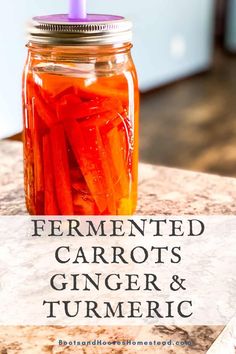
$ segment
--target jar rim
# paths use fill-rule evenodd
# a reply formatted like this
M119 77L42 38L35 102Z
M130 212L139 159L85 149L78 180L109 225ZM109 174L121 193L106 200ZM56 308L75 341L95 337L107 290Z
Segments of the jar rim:
M35 17L31 20L28 26L28 39L33 43L43 44L64 45L103 45L123 43L128 43L132 42L132 22L120 16L114 16L114 20L94 21L65 21L69 17L66 15L54 15L57 20L59 16L62 17L60 21L53 20L53 15L49 20L47 16ZM110 16L108 15L99 15L102 16Z

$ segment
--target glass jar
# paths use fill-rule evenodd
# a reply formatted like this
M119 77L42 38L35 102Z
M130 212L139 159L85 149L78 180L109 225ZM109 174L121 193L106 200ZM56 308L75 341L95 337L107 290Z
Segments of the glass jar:
M131 54L131 23L121 17L111 16L93 16L85 22L71 22L66 20L66 15L46 17L34 18L29 30L28 55L23 77L24 146L24 168L26 203L29 213L35 215L130 215L135 212L137 200L139 96L137 77Z

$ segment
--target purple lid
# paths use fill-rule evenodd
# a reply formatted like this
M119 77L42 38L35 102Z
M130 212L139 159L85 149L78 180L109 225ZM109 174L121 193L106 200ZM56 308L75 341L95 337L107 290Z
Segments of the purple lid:
M84 18L80 18L74 19L76 18L70 18L69 15L65 14L53 14L55 15L37 16L32 19L39 22L50 23L50 22L55 23L67 24L74 23L86 23L103 22L116 21L120 20L124 20L124 17L120 16L101 14L89 14Z
M81 23L85 23L104 22L120 20L124 19L123 17L119 16L108 15L98 14L87 14L87 0L69 0L69 14L67 15L54 15L35 17L34 20L39 21L50 23L50 22L62 24L67 24L72 22Z

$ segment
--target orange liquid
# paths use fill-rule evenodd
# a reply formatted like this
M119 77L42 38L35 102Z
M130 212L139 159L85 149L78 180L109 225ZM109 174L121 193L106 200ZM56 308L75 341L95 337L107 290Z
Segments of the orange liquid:
M131 86L126 74L104 77L99 77L94 80L55 74L50 72L30 71L26 74L24 94L25 128L24 132L25 180L26 200L28 209L31 214L42 215L129 215L135 212L137 200L138 139L138 90L135 70L129 73L132 80Z

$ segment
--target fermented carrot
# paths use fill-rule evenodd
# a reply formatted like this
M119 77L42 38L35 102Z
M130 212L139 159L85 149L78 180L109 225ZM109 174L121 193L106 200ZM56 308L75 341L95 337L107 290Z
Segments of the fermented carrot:
M66 95L61 99L57 105L57 115L59 120L75 119L79 119L94 116L100 114L102 114L106 112L113 111L117 114L122 112L123 108L120 101L112 98L98 98L91 100L87 102L81 102L80 98L76 96Z
M73 215L73 205L72 200L71 185L69 167L67 152L67 147L64 132L63 126L58 124L52 127L50 131L50 140L52 151L52 160L54 172L54 178L55 182L57 199L59 208L62 215Z
M59 214L59 210L57 204L56 196L55 191L55 184L53 172L52 159L52 155L50 138L48 135L44 135L43 138L43 158L44 180L45 189L44 198L44 214L47 215L57 215Z
M127 143L124 144L121 140L121 132L118 131L117 127L115 127L107 133L107 155L110 156L111 169L112 169L116 185L114 186L119 189L120 193L120 198L125 197L129 195L129 188L130 186L129 181L129 177L127 174L128 169L127 152Z
M36 95L35 100L35 105L37 108L38 113L42 120L48 128L49 128L56 124L57 122L57 118L56 113L53 109L51 105L47 104L47 101L46 103L44 98L43 98L39 89L36 85L35 87L35 91Z
M44 191L43 167L42 150L42 139L40 131L40 126L39 117L36 110L35 109L33 105L34 123L34 125L32 129L33 151L34 169L34 180L35 180L34 184L35 200L36 210L38 214L43 214L43 208L42 204Z
M92 196L95 201L100 213L104 213L106 209L111 214L115 214L116 212L115 193L110 169L100 133L96 126L87 126L72 120L65 123L66 133L70 142L71 146L89 190Z

